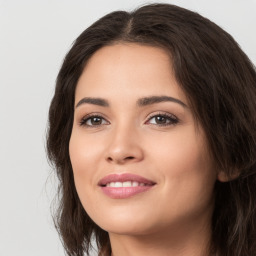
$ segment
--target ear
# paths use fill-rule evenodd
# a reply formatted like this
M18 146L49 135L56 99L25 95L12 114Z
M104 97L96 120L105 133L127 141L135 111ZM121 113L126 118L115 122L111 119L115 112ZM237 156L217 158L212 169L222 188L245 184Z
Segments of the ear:
M229 175L225 172L224 171L220 171L217 176L217 179L221 182L228 182L233 180L237 178L238 178L239 174L239 172L237 171L234 172L230 175Z

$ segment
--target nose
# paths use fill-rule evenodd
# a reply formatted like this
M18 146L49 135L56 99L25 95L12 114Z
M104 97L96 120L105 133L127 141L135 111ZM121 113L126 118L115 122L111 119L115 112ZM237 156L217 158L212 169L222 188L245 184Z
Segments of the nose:
M122 127L124 128L119 127L111 132L111 134L108 139L109 143L106 153L106 158L107 162L115 164L123 165L129 163L133 163L141 161L144 157L142 146L139 133L135 128L127 127Z

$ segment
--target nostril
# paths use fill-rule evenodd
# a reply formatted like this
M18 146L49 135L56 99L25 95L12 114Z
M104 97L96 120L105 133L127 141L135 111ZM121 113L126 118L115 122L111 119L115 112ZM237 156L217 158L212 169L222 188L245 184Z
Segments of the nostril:
M134 159L134 157L133 156L129 156L129 157L122 158L125 159ZM114 159L111 157L106 158L111 161Z
M105 159L108 163L114 163L123 164L127 162L127 163L131 163L137 161L141 161L143 158L143 150L139 147L129 148L121 147L119 148L115 147L110 149L106 152Z
M124 158L126 159L134 159L134 157L130 156L128 157Z

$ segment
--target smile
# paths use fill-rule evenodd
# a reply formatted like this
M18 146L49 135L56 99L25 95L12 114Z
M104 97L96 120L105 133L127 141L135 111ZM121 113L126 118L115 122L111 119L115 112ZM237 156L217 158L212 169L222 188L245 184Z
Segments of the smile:
M146 186L146 184L145 183L141 183L134 181L127 181L123 182L111 182L106 184L106 187L131 187Z
M107 176L100 180L98 184L101 188L104 194L111 198L116 199L123 199L128 198L140 193L150 190L156 183L143 177L137 175L126 173L124 174L112 174Z

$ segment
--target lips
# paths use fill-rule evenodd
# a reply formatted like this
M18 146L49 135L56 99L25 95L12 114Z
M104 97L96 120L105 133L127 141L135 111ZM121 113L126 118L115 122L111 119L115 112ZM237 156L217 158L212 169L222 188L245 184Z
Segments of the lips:
M111 198L117 199L121 199L128 198L135 195L149 190L156 184L155 182L138 175L127 173L123 174L112 174L107 176L100 180L98 184L101 188L104 193L105 194Z

